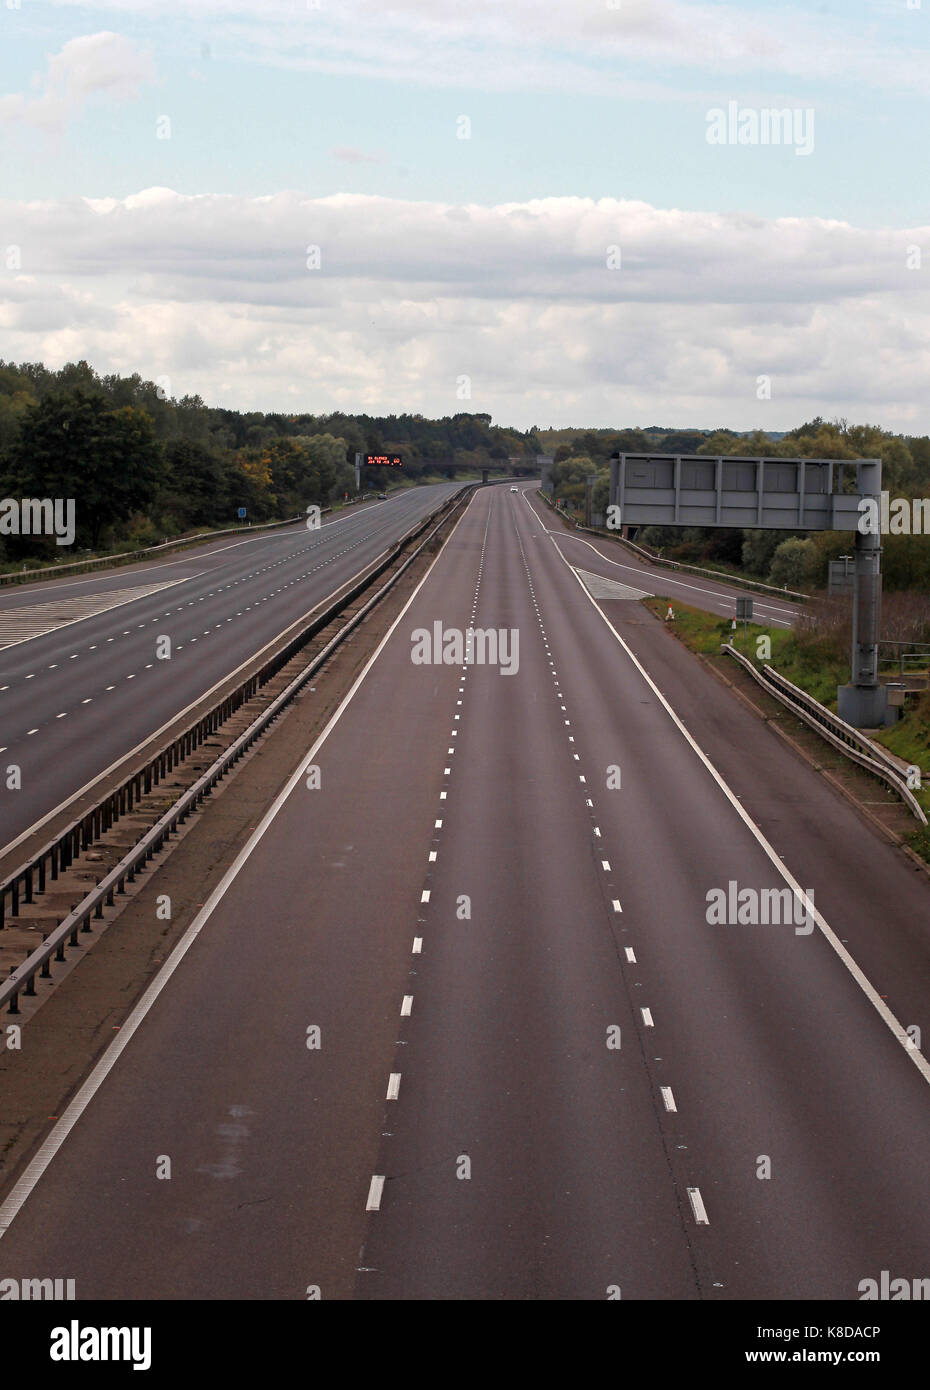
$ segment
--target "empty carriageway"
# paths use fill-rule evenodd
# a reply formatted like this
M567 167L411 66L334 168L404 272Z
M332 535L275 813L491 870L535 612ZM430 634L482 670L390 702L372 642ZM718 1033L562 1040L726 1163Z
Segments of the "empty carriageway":
M17 590L0 596L0 666L0 758L22 769L22 790L0 794L0 851L8 850L55 809L221 683L312 608L324 602L455 490L452 484L408 490L396 497L335 518L314 531L300 526L258 536L208 543L173 560ZM169 639L170 658L163 657L165 638Z
M326 1298L857 1298L859 1281L884 1269L919 1271L930 1231L924 1168L930 1153L930 1068L893 1030L921 1019L927 992L926 887L819 779L728 697L634 600L593 599L519 496L491 489L479 493L324 733L296 759L293 775L51 1137L41 1161L0 1204L0 1273L69 1270L81 1297L304 1298L312 1285ZM710 920L707 899L732 881L756 894L797 884L806 915L778 924ZM446 663L442 653L471 627L497 634L507 662ZM157 1154L172 1155L171 1182L152 1179ZM893 907L877 932L871 893Z

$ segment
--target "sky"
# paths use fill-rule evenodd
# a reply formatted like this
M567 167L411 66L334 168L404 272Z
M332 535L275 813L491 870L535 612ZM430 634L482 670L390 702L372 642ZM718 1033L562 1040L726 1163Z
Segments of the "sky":
M799 5L773 0L270 0L254 5L232 0L0 0L0 358L58 365L85 357L100 372L140 373L168 391L239 409L443 416L470 409L519 428L578 425L788 429L816 415L930 433L930 178L926 89L930 60L930 0L835 0Z

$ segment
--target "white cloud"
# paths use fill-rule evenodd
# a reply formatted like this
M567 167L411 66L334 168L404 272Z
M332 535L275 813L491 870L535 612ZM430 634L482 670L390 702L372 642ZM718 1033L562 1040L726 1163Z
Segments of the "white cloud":
M503 423L639 423L787 427L815 414L841 414L901 428L930 430L924 387L930 367L930 228L866 230L823 219L776 219L659 209L644 203L562 197L486 208L341 195L314 200L292 192L262 197L184 196L153 188L128 198L0 205L0 224L22 253L19 274L0 272L5 357L17 360L88 358L98 369L171 376L172 390L239 407L443 414L465 409L489 411ZM773 375L773 400L756 400L756 377ZM909 247L922 246L925 270L907 270ZM309 245L321 247L322 269L306 269ZM471 400L456 397L457 378L472 378ZM610 246L620 246L622 269L606 267Z
M140 86L153 78L151 58L131 40L110 30L72 38L56 53L49 58L46 72L34 82L35 94L22 92L0 96L0 119L9 122L19 120L48 130L61 129L92 97L103 96L116 100L127 100L135 95Z
M650 76L643 65L660 69L665 94L678 92L680 72L701 71L735 82L797 77L820 84L832 78L872 87L924 89L928 52L917 24L901 29L901 14L889 13L870 25L844 13L813 12L811 6L780 4L777 9L743 0L696 3L691 0L571 0L363 0L321 0L318 7L295 0L96 0L96 8L163 23L198 25L198 33L221 32L226 56L323 72L395 79L407 83L511 89L624 91ZM84 4L84 0L57 0L64 9Z
M341 162L353 164L377 164L382 162L382 157L376 154L368 153L355 147L347 146L339 146L332 149L330 153L333 158Z

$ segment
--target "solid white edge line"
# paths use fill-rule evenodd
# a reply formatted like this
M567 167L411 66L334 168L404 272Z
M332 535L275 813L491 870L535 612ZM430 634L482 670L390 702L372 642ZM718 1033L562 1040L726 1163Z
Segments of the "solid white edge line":
M298 531L307 530L305 522L298 520L291 523L291 529L284 529L246 537L206 552L194 546L187 555L162 563L151 563L145 570L131 571L134 577L148 573L159 573L171 566L195 562L249 544L286 538L293 539ZM126 566L103 567L81 580L67 580L63 583L53 579L26 586L31 594L48 590L57 592L66 588L81 586L113 577L123 569L131 570L131 562ZM376 504L353 514L335 518L312 529L321 531L379 510L382 504ZM211 544L209 539L204 539L203 545ZM200 577L196 575L187 578Z
M138 594L97 610L52 626L41 631L8 643L0 643L0 653L5 653L20 645L54 635L63 630L78 623L105 616L124 606L150 598L156 594L190 581L196 576L188 576L152 586L140 586L148 588L148 593ZM28 605L23 609L0 609L0 623L6 614L28 612L30 607L38 607L42 605Z
M34 834L55 816L65 810L83 795L158 737L251 664L290 633L374 565L389 551L389 546L348 579L324 596L311 608L244 661L236 668L222 677L211 687L199 695L184 708L173 715L159 728L149 734L133 748L129 750L25 830L18 836L0 849L1 858Z
M290 796L316 758L317 754L338 722L439 561L447 553L445 544L440 550L309 752L305 755L252 834L194 919L114 1038L0 1207L0 1240L6 1232L119 1058L194 942ZM470 500L448 538L448 545L471 505ZM383 1184L384 1179L372 1179Z
M563 561L578 583L579 587L656 697L686 741L696 754L783 879L805 905L808 921L812 918L827 941L928 1084L930 1084L930 1063L920 1050L915 1048L906 1030L886 1004L825 919L783 863L774 849L678 716L666 698L595 600L590 595L563 555Z
M539 524L553 541L568 539L576 540L592 549L597 556L605 562L635 574L642 575L642 571L631 565L625 565L605 555L586 539L570 532L555 532L545 526L544 518L537 513L525 493L527 504ZM661 577L664 581L684 588L696 593L703 593L722 601L726 601L737 596L735 592L720 593L714 590L705 589L694 583L670 579L663 573ZM773 601L751 594L757 600L760 611L764 604L779 613L792 612L789 607L776 607ZM771 618L766 621L788 627L792 624L781 619ZM569 561L562 556L563 560L572 568ZM722 577L721 584L726 585L726 580ZM648 568L644 573L651 574Z

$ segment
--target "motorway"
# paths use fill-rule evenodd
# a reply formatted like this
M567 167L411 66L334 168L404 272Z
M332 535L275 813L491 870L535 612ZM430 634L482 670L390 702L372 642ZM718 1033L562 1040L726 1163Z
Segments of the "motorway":
M22 789L3 793L0 855L10 851L58 807L197 702L309 610L335 592L456 490L455 483L406 490L393 498L336 516L314 531L300 525L249 537L226 537L186 552L178 558L32 586L0 594L0 752L5 766L16 763L22 770ZM170 658L160 657L158 643L170 638Z
M294 773L0 1209L0 1277L73 1276L79 1298L305 1299L310 1288L328 1299L856 1299L863 1278L925 1276L930 1230L930 1065L900 1030L930 1027L929 883L630 598L593 598L570 565L615 579L609 560L546 528L523 490L482 489L332 720L311 748L294 750ZM708 895L734 881L743 889L798 888L807 915L801 925L723 925L708 920ZM508 634L505 663L417 664L411 657L437 622L445 635L474 626ZM167 1155L171 1180L155 1176Z
M755 591L712 579L706 574L694 574L662 565L652 565L640 559L634 551L593 534L583 534L567 528L558 517L537 498L532 501L541 525L568 541L567 555L572 564L581 569L590 569L592 553L601 562L594 567L618 583L639 587L651 594L658 593L690 606L731 618L735 615L735 597L746 594L754 600L754 621L760 624L788 628L793 625L799 611L799 605L774 594Z

